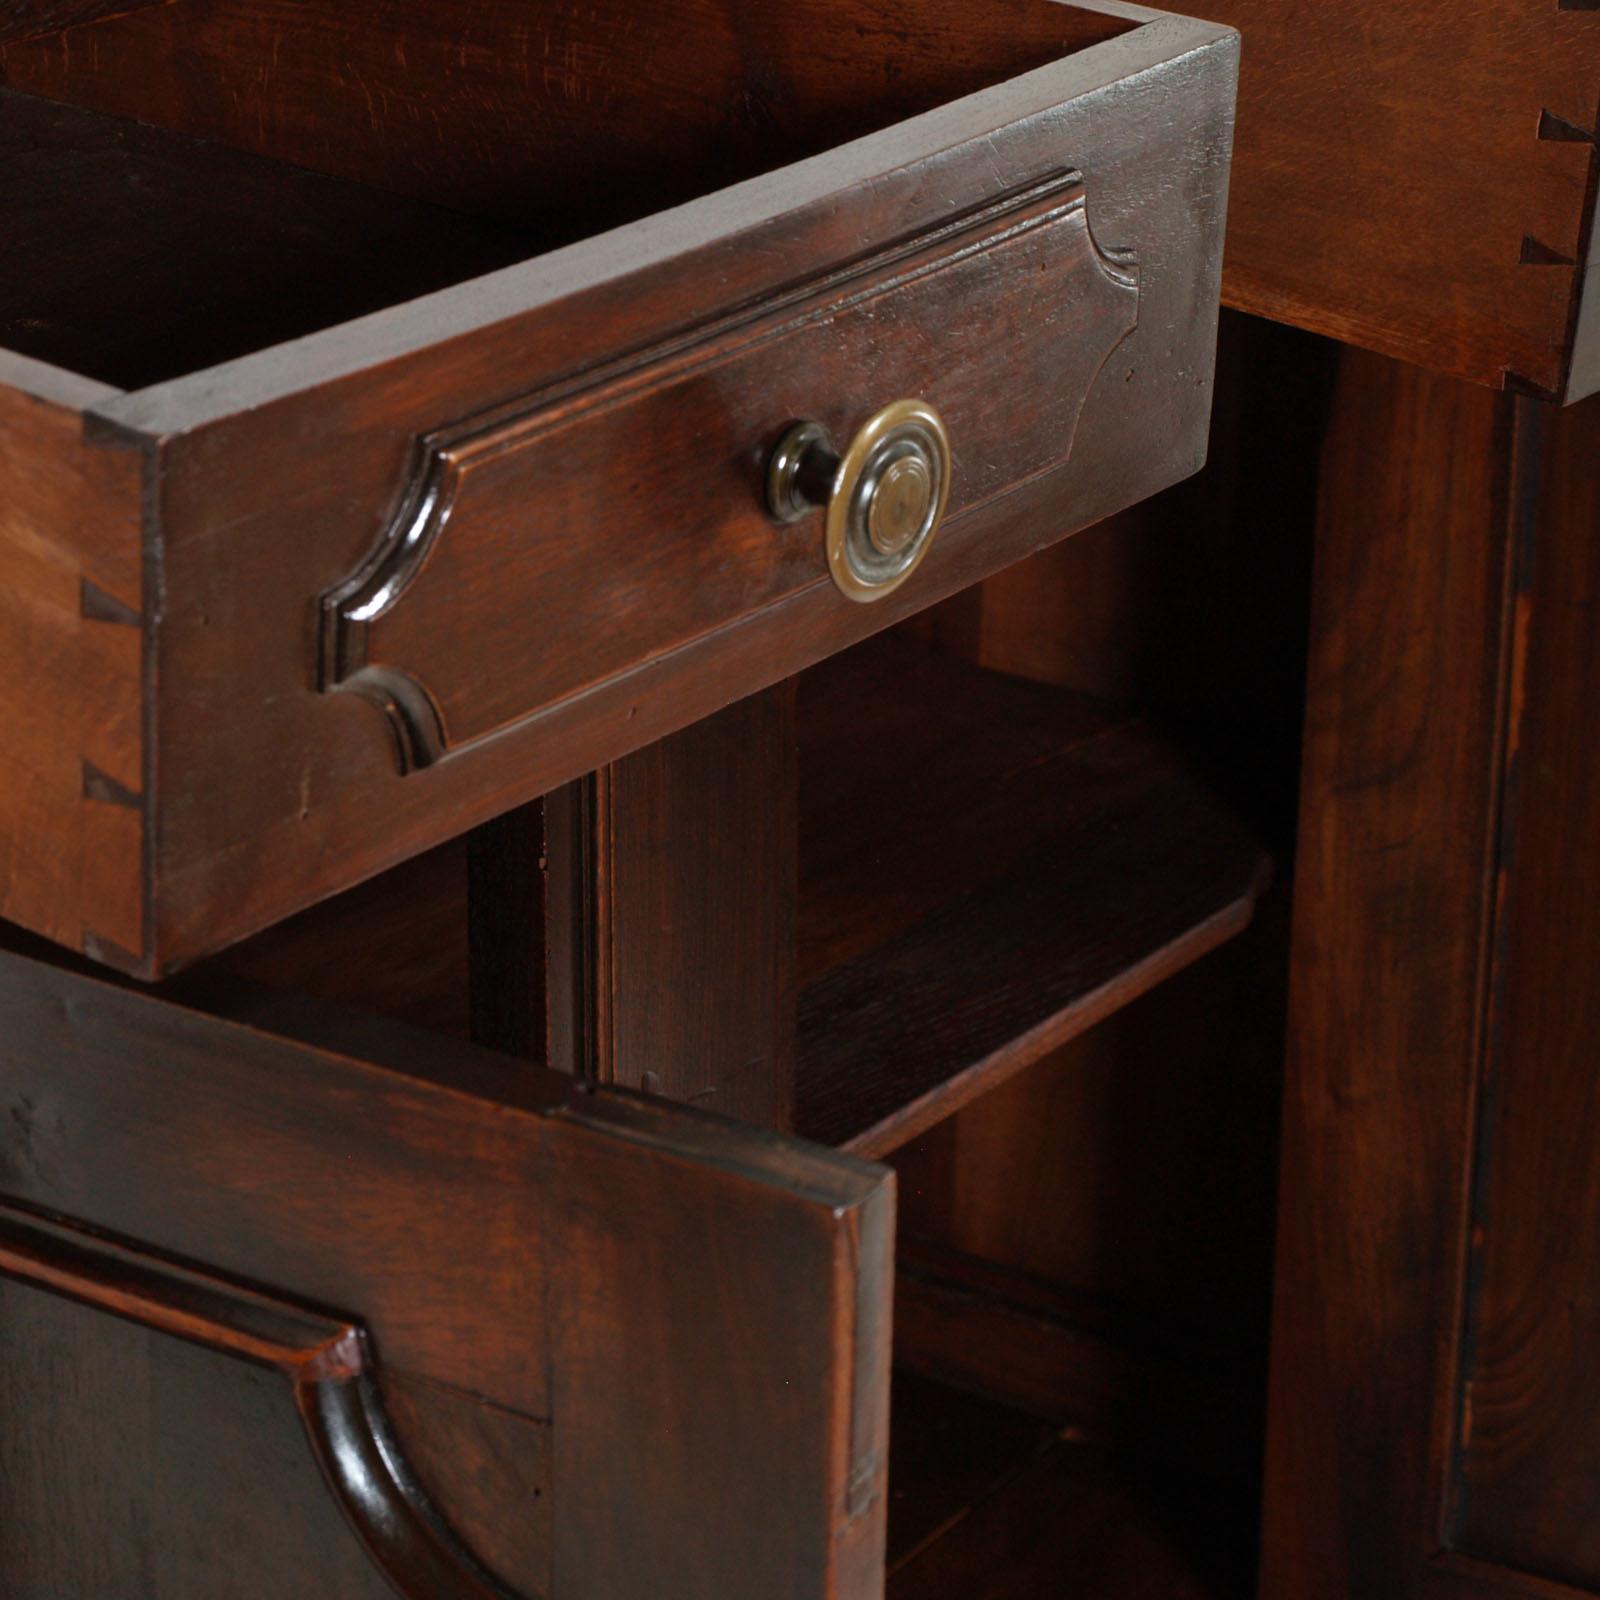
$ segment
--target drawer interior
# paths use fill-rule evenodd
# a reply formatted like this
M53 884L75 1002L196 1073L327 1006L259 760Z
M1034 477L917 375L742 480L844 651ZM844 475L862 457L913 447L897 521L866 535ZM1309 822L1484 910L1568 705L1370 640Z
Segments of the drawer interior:
M664 7L501 0L458 18L450 8L309 0L171 0L167 3L84 8L10 7L0 30L0 199L10 227L0 278L0 345L120 388L137 388L216 364L469 279L831 148L1128 30L1128 20L1047 0L919 0L884 14L833 0L770 8L748 0L678 0Z

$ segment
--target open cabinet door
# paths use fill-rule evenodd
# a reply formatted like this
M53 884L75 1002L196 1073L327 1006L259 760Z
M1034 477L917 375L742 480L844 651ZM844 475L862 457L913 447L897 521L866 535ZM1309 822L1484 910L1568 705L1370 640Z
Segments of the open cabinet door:
M883 1168L682 1109L602 1091L461 1044L345 1016L275 1030L266 1006L247 1024L0 954L0 1592L13 1600L413 1597L552 1596L575 1600L853 1600L881 1591L893 1181Z

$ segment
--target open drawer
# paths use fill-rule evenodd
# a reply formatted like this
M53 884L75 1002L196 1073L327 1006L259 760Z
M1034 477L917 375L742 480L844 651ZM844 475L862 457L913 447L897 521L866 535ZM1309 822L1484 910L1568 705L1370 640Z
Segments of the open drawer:
M0 816L0 915L141 976L170 970L686 724L1194 471L1205 453L1237 44L1229 31L1113 3L919 0L880 18L850 4L496 2L459 21L448 8L306 0L171 0L168 4L11 8L0 31L0 192L9 234L0 280ZM768 463L794 421L826 429L838 459L814 450L785 523L768 506ZM832 579L824 527L865 529L902 583L868 571L859 602ZM900 400L933 408L939 430L864 425Z

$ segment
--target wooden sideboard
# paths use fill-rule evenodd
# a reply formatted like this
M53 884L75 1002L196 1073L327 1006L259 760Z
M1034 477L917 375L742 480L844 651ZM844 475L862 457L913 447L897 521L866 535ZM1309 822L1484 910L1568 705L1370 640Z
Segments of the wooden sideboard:
M1593 1033L1600 862L1593 839L1593 540L1600 485L1600 297L1592 293L1600 14L1576 0L1326 7L1216 0L1203 24L1108 0L928 0L877 12L842 0L338 5L329 0L18 0L0 35L0 918L0 1591L10 1600L245 1600L300 1593L415 1600L1038 1600L1576 1600L1600 1592Z

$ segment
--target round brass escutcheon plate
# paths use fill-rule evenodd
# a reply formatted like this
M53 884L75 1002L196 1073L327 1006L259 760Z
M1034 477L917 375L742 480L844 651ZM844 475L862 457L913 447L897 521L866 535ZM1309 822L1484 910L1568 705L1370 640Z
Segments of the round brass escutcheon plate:
M830 572L838 588L850 599L864 602L883 598L907 580L927 554L947 506L950 477L950 449L944 424L932 407L921 400L901 400L879 410L858 430L842 455L826 510L825 543Z
M824 544L830 573L841 592L854 601L881 599L905 581L925 557L948 504L951 462L947 432L935 409L921 400L899 400L877 412L857 431L842 454L836 453L826 428L811 420L790 425L768 460L766 497L769 514L780 523L796 522L817 504L825 507Z
M868 531L874 547L885 556L899 555L918 533L932 502L933 478L924 460L918 455L908 455L895 460L882 475L868 510Z

